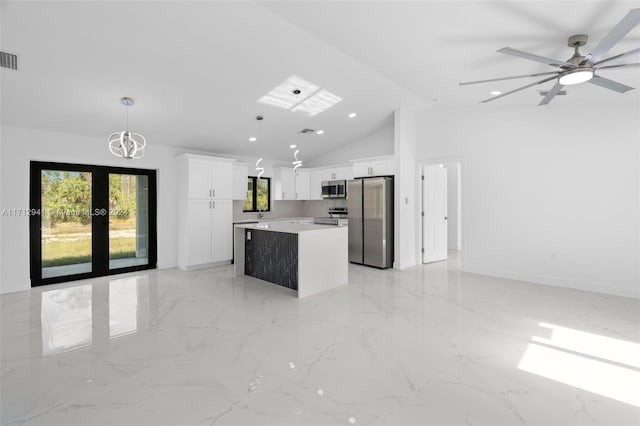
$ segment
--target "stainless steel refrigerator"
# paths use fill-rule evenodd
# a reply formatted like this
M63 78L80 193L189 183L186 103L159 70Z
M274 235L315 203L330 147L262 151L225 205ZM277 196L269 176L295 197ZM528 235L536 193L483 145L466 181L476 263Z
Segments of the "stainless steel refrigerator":
M349 262L382 268L393 268L394 255L393 208L394 204L393 187L393 177L378 177L349 180L347 193L348 201L348 220Z

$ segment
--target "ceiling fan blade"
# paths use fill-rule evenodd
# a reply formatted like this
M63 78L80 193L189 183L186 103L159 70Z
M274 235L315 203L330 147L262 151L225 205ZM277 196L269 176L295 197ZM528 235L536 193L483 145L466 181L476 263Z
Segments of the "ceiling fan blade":
M633 63L631 64L625 64L611 65L599 67L597 69L598 71L608 69L626 67L635 67L640 66L640 63Z
M630 51L601 60L598 62L592 65L597 66L601 64L613 61L613 62L617 62L622 59L630 56L636 54L640 53L640 48L638 48Z
M558 77L554 76L552 77L546 78L542 80L526 85L510 91L497 96L494 96L490 98L480 101L480 103L486 103L511 94L525 89L540 84L553 80L557 78Z
M499 81L506 80L522 78L542 76L544 75L559 74L559 71L551 71L553 72L548 72L531 74L515 76L506 77L491 79L459 83L460 86L467 85L482 83Z
M592 51L590 62L592 63L596 63L602 59L612 47L616 44L630 31L640 22L640 8L629 10L627 15L617 24L611 30L596 46Z
M557 67L575 67L576 65L571 63L560 60L557 60L533 54L514 49L507 47L498 50L497 52L506 54L538 62Z
M594 84L601 87L615 91L619 93L624 93L630 90L633 90L634 88L612 80L594 75L593 78L588 81L589 83Z
M538 106L545 105L551 102L552 99L565 87L558 82L556 82L554 86L552 88L547 94L541 101L538 105Z

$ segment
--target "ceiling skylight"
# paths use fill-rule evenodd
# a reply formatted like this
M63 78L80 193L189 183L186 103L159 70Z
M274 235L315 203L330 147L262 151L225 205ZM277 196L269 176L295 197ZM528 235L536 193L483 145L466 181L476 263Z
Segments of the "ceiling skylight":
M261 103L286 109L290 109L291 108L317 91L319 87L307 81L296 76L291 76L279 85L273 88L269 93L258 100Z
M322 112L340 102L342 98L326 90L320 89L320 87L297 76L291 76L282 83L274 88L257 102L293 111L299 111L305 113L309 116L314 116Z
M306 113L310 116L314 116L322 112L340 102L343 99L325 90L321 90L292 109L292 111L301 111Z

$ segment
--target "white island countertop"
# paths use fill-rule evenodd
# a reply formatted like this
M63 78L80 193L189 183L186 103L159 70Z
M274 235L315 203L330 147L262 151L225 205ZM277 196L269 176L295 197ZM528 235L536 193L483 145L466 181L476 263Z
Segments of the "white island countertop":
M338 228L338 226L332 225L309 224L305 223L280 221L276 222L262 223L238 224L235 225L236 228L248 229L265 230L277 232L291 233L298 234L302 232L315 231L321 231Z

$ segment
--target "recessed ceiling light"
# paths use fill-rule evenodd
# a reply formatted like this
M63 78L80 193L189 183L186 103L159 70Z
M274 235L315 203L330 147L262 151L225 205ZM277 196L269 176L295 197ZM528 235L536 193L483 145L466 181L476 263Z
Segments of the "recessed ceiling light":
M298 146L294 144L290 144L292 145L289 145L289 148L293 149L297 147Z
M250 142L254 142L258 139L255 137L250 137L249 140Z
M348 115L349 118L353 118L357 116L358 115L354 112L353 112L349 114Z
M319 130L316 132L319 136L320 135L324 134L324 130Z
M501 91L493 90L495 91L491 91L490 94L494 96L496 96L502 94L502 92Z

